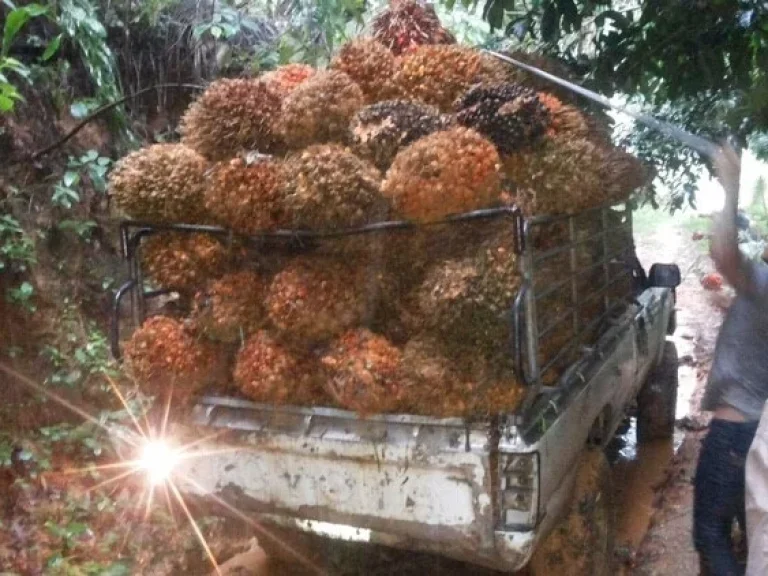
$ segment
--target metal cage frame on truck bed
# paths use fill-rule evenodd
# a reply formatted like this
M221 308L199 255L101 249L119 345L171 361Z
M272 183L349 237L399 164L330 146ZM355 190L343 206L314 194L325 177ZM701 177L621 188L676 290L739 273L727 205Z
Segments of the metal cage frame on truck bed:
M165 233L206 234L231 243L236 240L260 251L289 248L298 251L310 250L319 241L365 234L380 234L487 219L508 218L513 231L513 252L518 261L522 283L508 315L510 335L508 348L517 377L535 393L527 395L527 402L554 380L550 377L565 363L571 364L591 354L586 341L621 312L634 297L636 276L642 270L635 255L632 237L632 213L628 202L603 206L568 215L527 217L515 206L473 211L428 224L420 224L404 221L388 221L357 228L326 232L280 230L245 236L219 226L184 224L157 224L128 220L120 223L121 252L128 265L129 280L115 292L110 338L113 355L120 360L122 300L130 294L130 315L135 327L141 325L147 314L147 300L175 291L170 287L147 290L141 262L142 241L151 236ZM559 293L568 293L570 301L559 315L543 326L536 306ZM541 361L542 340L570 322L571 336L545 361ZM567 272L554 283L541 288L536 284L547 261L567 267ZM599 243L599 256L586 268L578 263L579 247ZM565 234L565 240L541 250L537 248L537 237L545 237L555 227ZM601 299L600 313L588 318L582 314L582 305ZM581 219L598 225L588 237L579 237ZM589 277L589 294L583 295L579 284ZM629 287L618 294L612 291L624 279ZM619 239L620 248L611 250L611 240Z

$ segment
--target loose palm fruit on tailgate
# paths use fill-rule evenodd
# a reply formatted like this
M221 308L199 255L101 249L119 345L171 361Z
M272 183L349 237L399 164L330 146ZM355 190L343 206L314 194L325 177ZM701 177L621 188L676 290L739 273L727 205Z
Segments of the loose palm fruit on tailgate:
M254 401L275 404L312 405L316 404L329 405L318 378L318 370L310 359L274 339L267 331L258 331L247 340L237 356L234 374L234 382L243 395Z
M332 142L343 142L347 136L349 123L354 114L364 105L364 96L360 87L345 73L335 70L317 72L291 92L283 102L280 127L281 134L288 146L293 149L300 149L313 144Z
M387 99L396 97L397 93L393 80L397 67L394 55L383 45L375 39L360 38L343 45L331 64L331 69L337 70L344 73L361 88L366 102L372 103Z
M399 90L407 98L438 107L443 112L450 112L455 101L476 82L482 69L481 64L480 53L470 48L454 45L449 46L422 46L402 57L399 70L394 80Z
M141 248L143 272L161 287L180 291L186 293L192 293L204 286L209 279L216 278L226 271L227 266L236 256L235 249L226 247L214 238L204 234L170 233L172 234L157 234L148 238Z
M239 157L216 165L212 171L205 195L205 206L213 218L221 225L243 234L253 234L278 227L280 223L281 209L280 192L285 180L282 161L266 159L249 163Z
M404 384L400 371L401 351L385 338L363 328L347 332L331 344L331 348L321 361L326 372L325 385L330 395L343 407L366 414L387 412L397 409Z
M421 4L416 0L393 0L385 10L374 19L372 28L375 38L397 55L401 54L421 45L438 44L452 44L456 42L455 38L442 26L434 10L431 6Z
M398 153L386 176L382 189L383 194L392 201L395 210L407 219L425 222L439 220L449 215L488 207L497 203L500 189L500 159L493 144L474 131L466 128L454 128L435 133L420 139Z
M453 123L450 118L442 115L436 108L418 103L401 100L387 100L362 108L354 117L350 127L351 139L354 150L361 156L372 160L380 170L387 170L400 149L431 133L448 128Z
M268 286L268 280L255 272L241 271L225 275L220 279L209 283L205 290L198 292L195 297L195 304L192 316L192 323L197 332L213 340L232 343L240 341L263 326L266 318L263 302Z
M549 116L546 109L539 100L536 93L517 84L508 83L491 85L477 85L464 94L456 103L457 119L460 124L474 129L494 143L500 153L508 153L520 148L524 148L537 141L545 132L549 122Z
M260 78L270 89L282 98L286 97L297 87L309 78L315 73L315 69L308 65L295 63L280 66L274 70L265 73Z
M296 258L274 277L267 293L265 304L270 320L286 339L307 342L322 342L332 339L351 327L358 325L370 316L369 304L359 272L355 266L330 258L314 258L310 256Z
M273 152L281 146L276 131L276 123L280 116L281 104L280 97L263 82L255 79L221 79L212 83L206 90L188 109L181 121L182 142L196 150L210 160L225 160L244 150L265 153Z
M161 395L172 394L173 401L185 400L205 386L226 381L228 356L225 352L208 342L196 338L181 322L166 317L157 316L148 319L140 328L136 330L124 348L125 362L128 372L144 392L153 395Z
M313 146L289 156L285 165L285 184L281 194L287 227L314 230L355 227L381 220L387 215L387 204L380 192L380 173L372 164L355 156L350 150L337 145L326 144Z
M204 223L206 219L203 202L207 164L204 158L192 149L180 144L156 144L129 154L118 162L110 176L109 191L117 206L131 218L157 223L174 223L179 222Z

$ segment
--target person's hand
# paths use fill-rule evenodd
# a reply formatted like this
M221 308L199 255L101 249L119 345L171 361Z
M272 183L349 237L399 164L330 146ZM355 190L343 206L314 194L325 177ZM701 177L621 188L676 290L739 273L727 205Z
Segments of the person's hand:
M738 194L741 168L741 159L739 154L729 143L724 142L717 153L713 156L712 161L715 175L725 190L727 195L733 196Z

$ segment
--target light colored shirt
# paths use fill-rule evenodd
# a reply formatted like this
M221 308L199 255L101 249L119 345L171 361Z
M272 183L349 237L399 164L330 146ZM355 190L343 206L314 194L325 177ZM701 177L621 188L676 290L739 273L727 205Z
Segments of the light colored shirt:
M727 313L718 337L713 363L702 404L702 410L713 411L723 405L731 406L743 414L748 421L758 421L768 396L768 264L752 261L745 264L748 268L749 288L738 293Z

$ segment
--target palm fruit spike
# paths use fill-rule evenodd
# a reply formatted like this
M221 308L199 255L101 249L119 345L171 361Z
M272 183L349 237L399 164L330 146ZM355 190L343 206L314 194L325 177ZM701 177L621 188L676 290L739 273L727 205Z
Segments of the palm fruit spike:
M433 44L452 44L456 42L455 38L441 24L432 6L415 0L392 0L387 9L374 19L373 24L374 37L395 54L399 55L417 46Z
M221 160L229 158L244 150L266 153L273 152L281 146L276 131L276 122L280 115L281 103L280 97L263 82L257 79L222 79L213 82L206 90L189 108L183 117L181 123L182 142L193 148L210 160Z
M402 100L391 100L376 103L360 110L353 119L350 128L351 138L354 150L363 157L370 158L380 170L386 170L391 164L395 156L400 149L417 140L434 132L450 127L452 120L446 116L441 116L437 108Z
M318 71L294 90L283 102L280 128L282 137L290 148L300 149L313 144L329 142L343 142L347 135L349 123L354 114L365 104L362 89L344 73L337 70Z
M372 103L387 99L396 97L396 91L393 81L397 68L395 58L391 52L375 39L367 38L353 40L343 45L331 64L331 69L337 70L344 73L362 89L366 103Z
M463 95L456 103L457 120L463 125L476 130L493 142L501 153L509 153L516 149L526 146L534 142L544 134L549 121L547 110L538 99L536 93L517 84L507 83L491 85L476 85Z
M312 146L289 157L285 165L286 180L282 192L282 201L285 221L289 227L316 230L354 227L380 220L387 214L387 205L380 192L380 174L374 166L356 156L349 150L338 145L324 144Z
M302 405L322 403L327 405L321 385L317 380L317 370L307 358L277 341L264 330L255 333L247 340L237 356L234 374L234 381L239 390L247 397L255 401L281 405L286 404Z
M192 149L180 144L156 144L129 154L118 162L110 176L109 190L118 207L132 218L157 223L174 223L178 222L201 223L207 219L202 203L205 187L205 173L207 166L205 159Z
M266 318L263 301L268 285L263 277L253 272L242 271L226 275L218 280L209 283L206 289L196 294L192 316L192 324L198 332L213 340L231 343L240 341L259 329L265 322Z
M145 274L162 287L177 290L184 293L193 293L202 287L209 279L214 278L224 272L231 256L223 245L209 236L202 234L173 233L175 234L158 234L149 238L142 247L142 263Z
M422 46L403 56L401 60L400 68L394 80L399 90L408 98L438 107L443 112L451 111L455 100L476 83L481 70L480 53L470 48L454 45L448 46Z
M265 304L270 320L279 331L288 337L303 342L323 342L333 338L350 328L365 322L370 314L360 275L355 266L330 258L296 258L274 277L267 294Z
M453 128L424 137L399 152L387 173L382 189L384 196L391 200L396 210L406 218L417 221L432 221L441 219L449 215L487 207L498 200L500 181L500 159L494 146L475 131L464 128Z
M297 87L309 78L315 73L315 69L308 65L304 64L293 63L278 67L274 70L265 73L260 78L270 89L282 98L286 97Z
M517 152L504 158L504 167L507 177L516 186L516 201L525 213L541 215L570 214L608 203L624 201L637 187L645 182L648 175L641 163L636 159L620 150L606 148L585 140L550 140L541 146L531 150Z
M148 319L140 328L136 330L126 345L124 351L127 371L145 393L152 395L172 394L174 403L180 399L186 399L204 386L214 383L220 383L225 379L227 359L225 354L209 343L195 339L193 335L187 331L181 322L165 317L157 316Z
M496 84L514 82L516 78L515 71L511 65L500 60L486 53L480 53L480 68L476 77L476 82L484 84Z
M226 162L218 163L212 171L208 187L205 193L205 205L207 210L220 225L230 228L236 232L248 235L275 228L280 222L280 192L284 179L283 166L281 161L269 159L248 163L240 157Z
M345 408L366 414L388 412L397 409L402 391L403 381L400 376L401 352L384 338L373 333L366 329L358 329L347 332L332 344L330 350L323 357L321 361L327 374L325 385L328 392L339 404Z
M550 120L546 135L553 138L560 137L565 137L573 139L586 139L589 135L589 127L584 117L579 110L572 106L564 104L556 97L551 94L543 92L538 92L538 98L541 103L547 110Z

